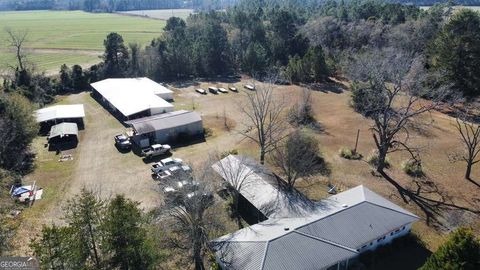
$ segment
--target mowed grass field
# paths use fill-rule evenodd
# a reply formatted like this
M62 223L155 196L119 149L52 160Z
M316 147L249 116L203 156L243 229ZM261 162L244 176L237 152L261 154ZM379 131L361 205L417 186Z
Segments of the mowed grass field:
M23 11L21 12L0 12L0 68L12 64L13 53L8 47L8 36L4 29L9 28L17 32L27 31L28 35L25 45L30 55L29 59L39 70L46 71L58 70L61 64L74 65L72 64L92 64L99 61L98 56L103 52L103 42L109 32L117 32L123 36L125 43L134 43L146 44L155 38L161 35L165 22L161 20L156 20L147 18L101 13L88 13L80 11Z
M163 20L167 20L171 17L173 16L183 18L181 19L186 19L190 14L194 13L194 9L160 9L158 10L139 10L131 11L119 12L119 14L133 15L138 16L142 16L157 19Z

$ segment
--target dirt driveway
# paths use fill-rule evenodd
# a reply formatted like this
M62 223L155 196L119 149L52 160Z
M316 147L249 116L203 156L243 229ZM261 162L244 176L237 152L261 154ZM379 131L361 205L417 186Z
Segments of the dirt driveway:
M102 107L87 93L69 97L68 103L82 103L85 105L86 117L85 130L80 142L77 154L77 165L72 176L71 185L66 197L71 197L84 187L98 191L101 196L107 198L117 194L124 194L131 199L140 202L142 207L146 209L150 209L158 205L161 199L160 195L156 189L157 186L150 176L149 169L149 165L144 163L141 158L135 155L131 152L125 153L120 153L114 145L113 137L125 129L111 114Z

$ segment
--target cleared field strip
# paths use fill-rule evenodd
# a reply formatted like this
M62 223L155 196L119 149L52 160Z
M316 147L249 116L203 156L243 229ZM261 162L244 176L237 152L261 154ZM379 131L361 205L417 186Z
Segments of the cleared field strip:
M192 9L161 9L159 10L139 10L131 11L119 12L119 14L131 15L136 16L146 17L163 20L167 20L171 17L179 17L185 19L191 14L195 11Z
M4 29L9 28L18 32L27 31L28 35L25 47L32 50L29 58L40 69L58 69L60 64L81 64L98 62L98 52L103 51L103 42L108 33L116 32L122 35L126 44L133 43L147 44L153 39L161 35L165 22L160 20L114 14L94 13L89 13L78 11L24 11L20 12L0 12L0 64L9 63L11 59L7 50L7 40L8 36ZM85 53L85 51L92 51L92 53Z

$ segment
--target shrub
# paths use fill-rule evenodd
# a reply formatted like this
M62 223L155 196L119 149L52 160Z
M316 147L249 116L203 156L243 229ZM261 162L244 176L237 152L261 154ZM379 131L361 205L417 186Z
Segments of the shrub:
M413 159L409 159L402 163L402 168L405 173L411 176L418 177L424 176L424 174L422 166L421 161Z
M379 159L378 158L378 153L375 149L367 159L367 161L371 166L376 167L378 166ZM390 160L389 162L388 156L385 160L385 168L387 168L387 169L391 167Z
M213 130L210 128L204 128L203 130L204 136L205 138L209 137L213 135Z
M238 150L236 149L231 149L233 150L226 151L221 154L221 159L222 159L230 155L238 155Z
M351 149L346 147L342 147L339 152L339 155L344 158L346 159L353 160L358 160L362 158L362 155L357 152L355 152Z

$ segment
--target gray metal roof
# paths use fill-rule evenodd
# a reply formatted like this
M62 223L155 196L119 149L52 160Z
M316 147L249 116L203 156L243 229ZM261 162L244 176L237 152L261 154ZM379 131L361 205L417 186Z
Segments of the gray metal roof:
M406 225L417 221L418 217L385 199L361 185L318 202L316 211L305 217L301 217L270 219L216 239L212 242L218 244L217 256L222 261L222 254L227 254L225 250L232 249L229 261L239 260L238 264L243 267L229 269L323 269L358 254L357 250L362 246ZM236 255L240 253L242 257L255 257L259 255L254 253L262 253L264 258L262 264L258 264L258 259L247 264ZM248 243L248 248L244 248L244 243Z
M40 109L35 111L37 122L43 122L58 119L77 118L81 118L85 117L84 107L83 104L72 104L70 105L57 105L45 108Z
M417 220L417 218L413 216L397 212L387 208L377 206L368 202L363 202L354 206L338 212L327 217L303 226L296 230L307 234L313 236L328 240L341 245L349 247L353 249L358 249L363 245L372 241L385 234Z
M78 136L78 128L76 123L71 123L65 122L52 126L50 132L48 139L50 140L50 139L58 136L63 137L67 135L73 135Z
M202 120L199 114L195 112L183 110L180 110L167 113L155 115L147 117L126 121L125 123L131 126L135 130L138 135L154 132L160 130L168 129L180 126L188 125L194 123L203 121Z
M262 269L269 270L306 270L319 269L329 266L357 255L355 251L340 247L296 232L292 232L280 238L274 240L269 243Z
M224 267L233 270L237 270L252 269L250 270L260 269L263 262L268 243L266 242L230 242L225 244L229 246L224 246L220 249L225 252L217 255L222 261Z

